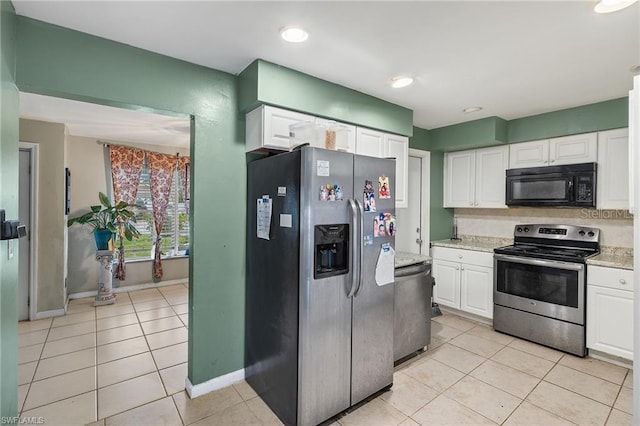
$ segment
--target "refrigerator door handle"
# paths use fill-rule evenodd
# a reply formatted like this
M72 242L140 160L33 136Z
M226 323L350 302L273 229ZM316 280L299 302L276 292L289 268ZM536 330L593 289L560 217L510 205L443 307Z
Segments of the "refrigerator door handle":
M347 296L348 298L352 298L356 293L360 278L359 276L360 272L359 263L360 265L359 253L357 243L357 238L359 234L356 229L358 225L358 208L355 201L353 199L349 199L348 201L350 209L350 224L351 242L350 240L351 248L351 273L352 277L350 290Z
M359 200L355 200L359 216L358 239L357 248L358 246L358 262L357 266L358 272L358 280L356 289L354 295L355 297L358 293L361 285L362 277L362 268L363 260L362 258L364 250L364 241L363 237L364 229L364 209L362 204Z

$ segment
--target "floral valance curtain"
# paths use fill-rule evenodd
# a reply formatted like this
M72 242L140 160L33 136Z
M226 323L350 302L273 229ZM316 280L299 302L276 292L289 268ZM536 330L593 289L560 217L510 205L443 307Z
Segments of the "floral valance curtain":
M190 157L180 157L178 162L179 172L181 177L184 194L185 201L186 213L189 214L190 208Z
M109 153L114 193L114 200L116 204L123 201L133 205L136 199L140 178L140 173L145 157L145 151L138 149L122 146L109 146ZM126 276L125 259L125 251L123 243L124 235L119 235L120 244L119 247L119 261L115 273L115 277L120 280L124 280Z
M152 203L155 229L156 233L155 249L153 265L153 277L159 280L163 274L161 259L161 231L167 215L167 210L174 172L178 161L178 157L159 153L147 152L147 161L151 172L150 174Z

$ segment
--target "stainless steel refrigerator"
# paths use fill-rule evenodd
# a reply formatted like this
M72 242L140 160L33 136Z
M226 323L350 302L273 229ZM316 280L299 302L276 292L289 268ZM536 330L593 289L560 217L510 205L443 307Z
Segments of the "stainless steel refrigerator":
M393 324L394 316L393 262L395 225L395 161L309 147L297 150L248 163L248 200L247 223L245 372L246 380L285 424L315 425L328 419L393 383Z

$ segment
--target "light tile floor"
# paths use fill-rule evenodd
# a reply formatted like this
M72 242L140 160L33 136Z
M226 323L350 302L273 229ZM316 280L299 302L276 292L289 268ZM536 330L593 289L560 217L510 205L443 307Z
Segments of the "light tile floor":
M186 315L187 287L182 285L120 294L116 305L93 308L89 299L71 301L67 316L20 324L19 402L22 416L44 416L48 425L238 425L281 424L268 407L244 381L192 400L185 394L187 323ZM432 321L432 344L428 351L396 367L392 389L334 419L333 425L356 426L475 424L536 425L630 425L632 408L631 370L591 358L583 359L495 332L491 328L447 313Z

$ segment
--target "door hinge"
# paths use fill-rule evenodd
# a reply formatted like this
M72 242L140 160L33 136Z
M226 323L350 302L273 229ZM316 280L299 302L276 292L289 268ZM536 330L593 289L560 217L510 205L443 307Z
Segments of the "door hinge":
M30 305L30 296L28 296L27 303L28 308Z

